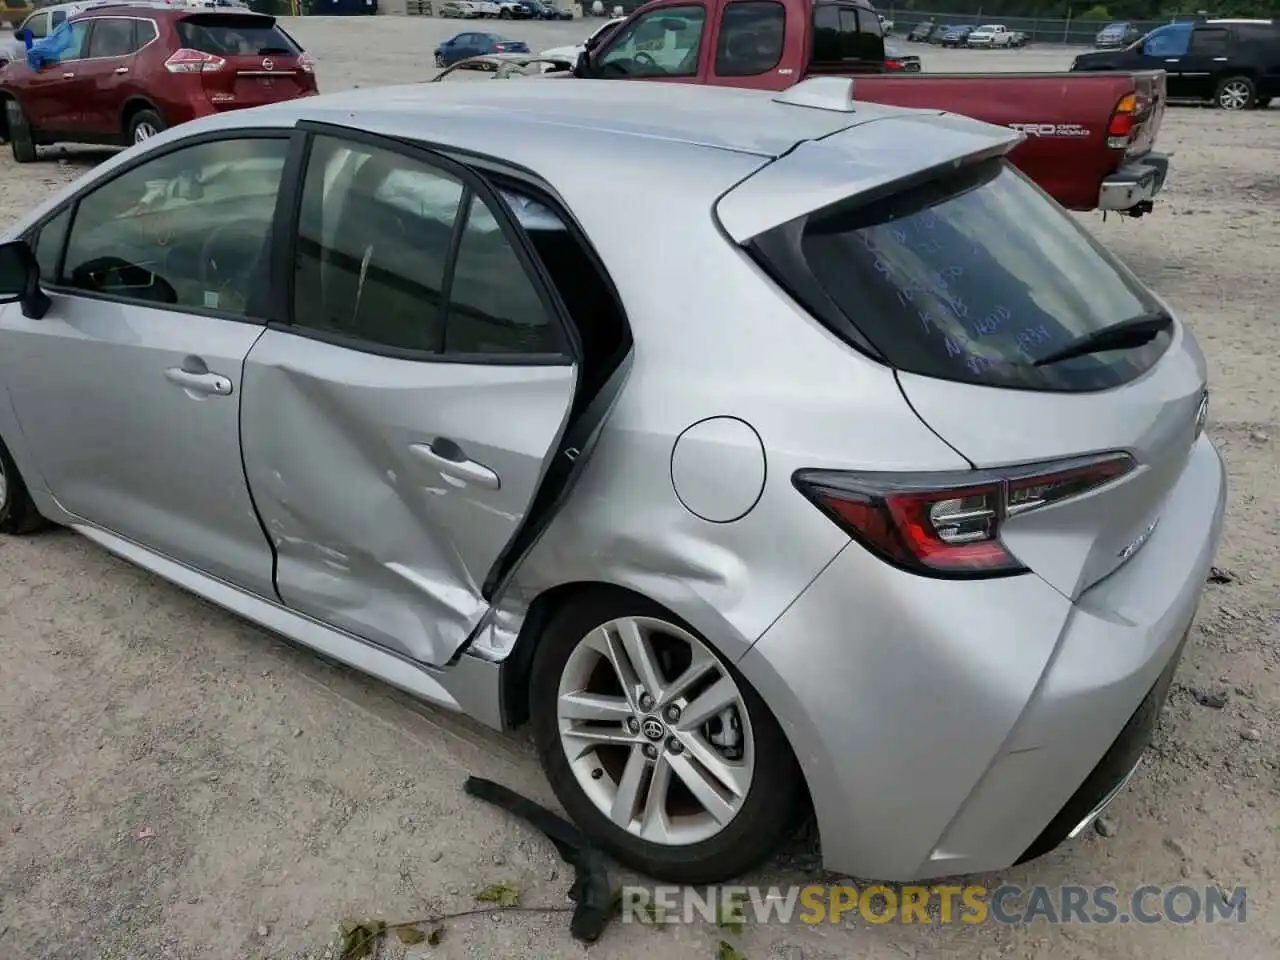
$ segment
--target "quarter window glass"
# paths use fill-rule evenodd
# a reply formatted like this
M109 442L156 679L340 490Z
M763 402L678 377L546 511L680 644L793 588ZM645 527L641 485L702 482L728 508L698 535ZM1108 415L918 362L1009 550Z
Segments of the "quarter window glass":
M252 138L213 141L183 148L129 170L83 197L77 205L59 285L91 293L236 314L243 313L266 256L273 213L288 146L287 139Z
M1168 25L1157 29L1148 34L1143 44L1143 51L1147 56L1166 57L1177 57L1187 53L1193 25L1188 23Z
M383 150L317 137L308 166L298 230L293 322L298 326L359 339L378 346L429 352L438 351L443 337L442 294L446 266L463 188L458 180L429 165Z
M597 61L597 68L603 75L613 77L650 77L693 76L697 74L699 52L705 20L705 10L700 4L659 9L638 18L619 32Z
M558 352L554 329L538 292L492 213L479 197L473 196L461 242L451 288L445 349L449 353L476 354L550 354ZM537 210L525 210L529 215L536 215Z
M126 19L103 19L96 20L90 39L88 57L93 58L104 58L125 56L134 51L134 22Z
M717 74L723 76L748 76L762 74L774 68L781 58L784 36L785 12L781 3L748 0L729 4L724 8L717 44L715 68Z
M1226 53L1229 43L1229 35L1226 29L1216 28L1218 29L1199 29L1192 32L1189 50L1192 54L1211 55L1221 55Z

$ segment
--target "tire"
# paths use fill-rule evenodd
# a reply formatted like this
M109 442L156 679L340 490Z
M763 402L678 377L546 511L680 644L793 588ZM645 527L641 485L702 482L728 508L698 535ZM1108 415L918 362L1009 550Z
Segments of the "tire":
M741 875L764 861L794 827L803 781L783 731L762 700L741 675L686 624L658 605L623 590L601 587L577 595L551 618L535 650L530 683L530 713L539 757L548 780L564 808L592 841L628 867L664 881L687 884L714 883ZM634 713L625 699L601 637L610 636L616 651L625 625L637 627L668 691L696 656L707 672L664 708L662 699ZM566 743L589 744L596 729L561 711L581 712L583 701L566 699L574 692L596 695L596 706L608 699L608 729L616 734L615 741L582 748L571 763ZM716 690L731 690L733 724L725 724L719 708L694 729L684 727L689 719L668 713L672 705L687 713L713 682ZM639 834L660 822L659 834L672 827L685 835L683 841L646 839ZM684 785L686 776L701 785L701 791L721 813L717 818ZM635 804L620 806L616 800L620 784L630 781L637 785ZM712 736L737 737L737 756L711 743ZM713 794L707 782L712 765L726 772ZM667 786L659 803L647 802L656 778ZM621 809L631 829L618 825L608 809ZM685 816L678 825L666 819L674 807Z
M37 159L37 152L32 132L19 102L15 98L5 98L4 104L11 152L16 163L31 163Z
M443 68L446 66L443 59L440 55L435 55L435 64L436 68Z
M15 464L2 440L0 440L0 534L21 535L34 532L46 524L34 504Z
M125 132L128 145L140 143L161 132L166 129L166 125L158 113L151 109L142 109L131 115L128 121Z
M498 19L511 19L512 15L509 10L505 9L501 9L498 15Z
M1221 109L1234 111L1247 109L1254 105L1256 98L1256 88L1254 83L1249 77L1238 75L1223 78L1217 85L1214 94L1214 104Z

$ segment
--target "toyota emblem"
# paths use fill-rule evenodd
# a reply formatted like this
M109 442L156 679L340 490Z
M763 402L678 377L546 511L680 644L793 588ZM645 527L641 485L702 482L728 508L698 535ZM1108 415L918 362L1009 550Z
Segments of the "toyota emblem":
M269 58L265 58L262 62L262 68L267 71L271 71L274 69L274 65L273 61Z
M651 741L661 740L665 733L665 728L661 721L653 717L646 717L641 724L641 729L644 736Z

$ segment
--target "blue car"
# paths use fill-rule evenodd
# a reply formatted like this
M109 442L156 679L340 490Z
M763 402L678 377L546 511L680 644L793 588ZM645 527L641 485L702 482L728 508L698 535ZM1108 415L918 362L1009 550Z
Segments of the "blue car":
M942 46L947 47L960 47L965 45L968 35L976 29L976 25L970 24L952 26L944 32L941 41Z
M507 39L497 34L480 32L463 32L450 39L442 42L434 51L436 67L447 67L461 60L486 54L505 53L530 53L527 43Z

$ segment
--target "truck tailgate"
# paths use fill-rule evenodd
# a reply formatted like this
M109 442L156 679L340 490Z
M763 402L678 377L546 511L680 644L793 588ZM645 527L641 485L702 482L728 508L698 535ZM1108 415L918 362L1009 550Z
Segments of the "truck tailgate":
M855 78L855 99L894 106L941 109L1021 131L1027 139L1009 155L1011 161L1066 208L1085 210L1096 208L1101 183L1125 161L1150 150L1163 115L1165 96L1165 75L1162 70L1137 73L882 74ZM1134 93L1145 106L1143 120L1135 127L1132 141L1124 147L1108 147L1110 120L1121 100Z

